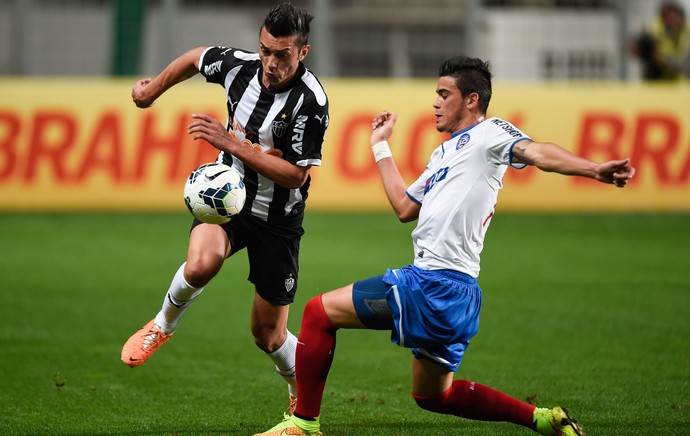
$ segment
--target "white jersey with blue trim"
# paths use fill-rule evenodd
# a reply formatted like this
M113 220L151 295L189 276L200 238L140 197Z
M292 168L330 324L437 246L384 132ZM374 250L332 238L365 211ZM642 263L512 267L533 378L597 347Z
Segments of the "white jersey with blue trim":
M407 195L421 205L417 226L412 233L415 254L414 265L426 270L448 269L462 272L476 278L480 269L480 254L483 247L485 235L494 212L503 176L511 159L512 148L518 141L531 139L510 123L498 118L489 118L473 126L456 133L433 151L424 173L407 188ZM518 169L526 165L512 164Z

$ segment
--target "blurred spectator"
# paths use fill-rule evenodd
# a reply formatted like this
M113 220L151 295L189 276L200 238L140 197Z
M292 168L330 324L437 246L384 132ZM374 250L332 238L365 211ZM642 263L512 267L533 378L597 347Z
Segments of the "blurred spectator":
M639 58L643 66L643 79L648 80L679 80L683 78L690 78L690 30L686 18L685 11L681 5L673 1L668 1L661 5L658 16L651 24L648 30L639 35L633 42L631 49L633 54Z

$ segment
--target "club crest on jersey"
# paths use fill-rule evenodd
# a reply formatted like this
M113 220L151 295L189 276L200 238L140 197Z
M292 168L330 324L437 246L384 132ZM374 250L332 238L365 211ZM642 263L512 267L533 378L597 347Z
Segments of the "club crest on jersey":
M463 133L458 139L456 146L456 150L458 150L463 147L468 143L470 139L470 135L467 133Z
M277 137L283 137L287 131L288 125L288 123L284 121L273 121L272 124L272 128L273 134Z
M292 291L293 288L295 283L295 279L292 277L288 277L290 278L285 279L285 286L286 290L288 293Z

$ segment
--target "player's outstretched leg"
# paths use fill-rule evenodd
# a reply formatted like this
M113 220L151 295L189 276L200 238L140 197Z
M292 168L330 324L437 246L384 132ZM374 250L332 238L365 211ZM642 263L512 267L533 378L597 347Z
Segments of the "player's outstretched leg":
M552 409L542 408L537 408L534 413L535 421L535 430L542 435L571 436L584 436L582 428L575 420L570 417L566 409L559 407L553 407Z
M139 366L146 362L160 346L162 346L172 335L172 333L168 334L164 333L154 322L156 320L152 320L129 338L123 347L121 354L121 360L127 365L131 367Z
M560 407L555 407L551 409L539 408L516 399L504 393L490 387L466 380L454 380L449 388L440 394L430 396L412 395L421 408L437 413L450 414L472 420L511 422L531 429L543 435L554 436L583 436L582 427L569 416L566 410Z

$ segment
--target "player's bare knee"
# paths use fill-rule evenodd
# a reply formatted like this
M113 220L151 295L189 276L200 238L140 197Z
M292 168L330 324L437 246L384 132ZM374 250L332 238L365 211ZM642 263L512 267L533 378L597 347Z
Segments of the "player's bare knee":
M184 277L188 284L195 287L203 287L219 272L223 264L223 259L212 255L204 255L200 256L190 256L187 261L184 272Z
M285 330L281 332L267 327L257 327L256 329L252 329L252 333L254 337L255 343L261 350L269 354L274 352L279 349L285 340L286 334Z

